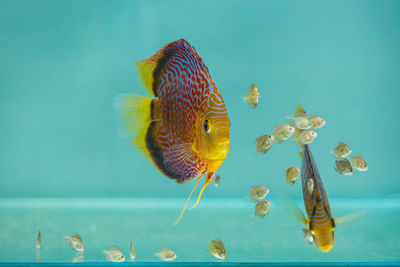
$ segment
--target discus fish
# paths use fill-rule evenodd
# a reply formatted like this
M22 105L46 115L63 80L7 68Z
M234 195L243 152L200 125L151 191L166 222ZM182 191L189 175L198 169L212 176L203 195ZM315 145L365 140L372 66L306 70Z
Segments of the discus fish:
M77 251L84 251L84 245L83 245L81 237L77 234L75 234L71 236L65 236L65 237L68 241L70 246L76 250Z
M125 131L129 134L136 134L132 142L163 174L181 184L189 181L195 178L197 181L175 225L179 222L190 198L201 178L207 174L205 183L199 194L196 204L192 208L197 205L206 186L212 182L215 173L228 155L229 147L229 134L230 122L225 104L222 97L212 79L207 68L194 48L186 41L182 39L168 44L152 56L136 63L141 81L153 98L130 94L120 95L115 102L116 108L120 111L124 124Z
M332 151L336 156L336 157L340 158L344 158L348 156L352 151L350 147L344 143L343 142L339 142L336 148Z
M291 126L287 125L278 125L273 128L274 133L273 134L275 137L275 141L278 143L285 141L291 137L295 130L295 128Z
M265 198L269 192L269 189L265 187L259 186L253 186L250 188L250 192L248 198L254 201L255 202L257 202Z
M274 140L274 135L265 135L258 137L256 140L256 151L264 154L272 147Z
M299 208L294 202L291 206L291 213L296 219L305 224L312 235L314 243L320 251L328 252L333 248L335 240L334 231L337 223L341 223L355 218L362 214L351 216L346 216L334 219L331 213L329 202L319 173L315 162L308 145L304 145L303 149L302 168L301 174L303 197L304 202L307 213L307 219ZM307 187L307 182L309 179L313 179L314 188L313 193L309 194Z
M108 250L104 250L103 252L105 255L106 261L111 262L124 262L125 260L125 258L123 254L119 248L114 246L115 247L112 247Z
M264 218L267 213L268 213L270 208L270 204L271 204L269 200L263 200L256 204L255 209L254 215L259 217Z
M341 174L346 175L353 175L353 170L350 161L346 159L341 159L343 160L336 160L335 163L335 170Z
M214 185L215 187L219 187L221 182L221 176L219 175L217 175L214 180Z
M131 241L130 248L130 259L132 259L132 260L136 258L135 251L134 247L132 242Z
M252 84L249 89L249 91L248 96L243 99L248 102L252 108L256 108L258 104L260 95L259 90L254 84Z
M161 261L171 261L175 259L176 259L177 256L176 253L169 249L163 248L158 252L154 254L159 257Z
M226 257L226 253L224 245L221 240L217 239L218 240L210 240L209 243L208 251L215 257L219 259L225 259Z
M367 171L368 169L367 163L365 161L363 157L359 154L357 155L349 158L349 162L350 161L352 167L357 170L360 171Z
M40 230L39 229L37 236L37 238L35 242L35 246L37 249L41 248L42 244L42 242Z
M300 169L297 167L291 167L286 170L286 181L287 183L291 183L293 185L297 180L300 173Z

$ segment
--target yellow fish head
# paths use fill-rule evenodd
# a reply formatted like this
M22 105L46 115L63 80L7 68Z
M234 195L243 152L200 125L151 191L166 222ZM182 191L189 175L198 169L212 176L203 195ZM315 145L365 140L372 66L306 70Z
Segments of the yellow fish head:
M335 240L334 235L334 231L333 229L329 231L319 232L314 232L314 241L316 245L319 250L324 252L328 252L333 248Z
M227 156L229 151L229 145L230 141L229 136L230 122L224 102L214 103L218 102L211 96L203 116L198 116L197 123L195 149L207 164L207 172L215 172L221 165Z

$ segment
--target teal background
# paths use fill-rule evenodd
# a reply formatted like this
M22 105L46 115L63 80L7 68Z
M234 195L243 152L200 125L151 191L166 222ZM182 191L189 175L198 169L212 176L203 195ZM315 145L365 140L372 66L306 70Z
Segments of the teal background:
M130 138L119 137L117 119L112 105L114 97L121 93L147 94L138 77L134 62L149 57L169 42L183 37L194 46L206 64L226 103L232 124L230 154L218 172L222 177L221 188L208 187L204 198L227 198L246 197L249 187L256 184L268 186L275 197L301 196L299 183L292 187L284 182L286 168L299 165L298 148L291 140L275 146L265 155L256 154L254 141L258 136L272 132L273 126L283 123L298 102L311 114L319 115L328 121L311 147L329 197L399 197L398 161L400 148L398 119L400 94L400 1L10 1L0 0L0 197L58 197L185 198L192 188L193 182L180 186L164 176L130 144ZM333 170L335 157L330 153L339 140L352 146L353 154L362 154L369 165L369 172L355 172L355 176L341 176ZM242 99L253 82L260 89L262 97L258 109L251 109Z

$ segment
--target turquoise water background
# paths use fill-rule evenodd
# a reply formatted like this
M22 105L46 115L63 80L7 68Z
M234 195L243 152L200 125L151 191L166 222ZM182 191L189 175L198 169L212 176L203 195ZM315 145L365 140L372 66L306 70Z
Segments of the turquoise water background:
M298 148L292 141L277 144L265 155L256 154L254 141L258 136L272 132L275 125L284 123L298 102L311 114L318 114L328 122L318 132L319 136L311 146L329 197L399 197L398 156L400 148L398 119L400 94L400 1L87 1L10 1L0 0L0 141L0 198L58 197L69 198L186 198L194 183L179 185L164 176L130 144L130 138L118 136L118 124L112 104L115 96L121 93L147 94L138 77L134 62L149 57L169 42L182 38L190 42L202 57L225 101L232 122L230 154L218 172L222 177L221 188L208 188L203 198L245 198L249 187L256 184L268 186L275 197L300 197L300 185L290 186L284 182L286 168L299 165ZM354 176L342 176L334 171L335 158L331 151L340 140L352 146L353 154L362 154L369 165L369 172L355 172ZM253 82L260 89L262 97L257 109L251 109L242 99Z

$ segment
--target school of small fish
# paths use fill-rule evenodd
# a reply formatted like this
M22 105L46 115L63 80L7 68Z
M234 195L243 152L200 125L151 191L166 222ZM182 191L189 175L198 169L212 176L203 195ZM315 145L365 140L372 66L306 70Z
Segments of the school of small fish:
M266 187L260 186L253 186L250 188L250 192L248 198L252 201L257 203L254 208L254 215L259 217L264 218L265 216L269 211L271 203L269 200L262 200L268 195L269 191L270 190Z
M363 172L368 170L368 166L366 162L363 157L359 154L356 155L348 158L349 159L345 158L350 155L352 151L352 150L348 145L343 142L339 142L335 149L331 152L334 153L336 157L341 159L335 161L335 170L339 173L345 175L353 175L353 169Z

